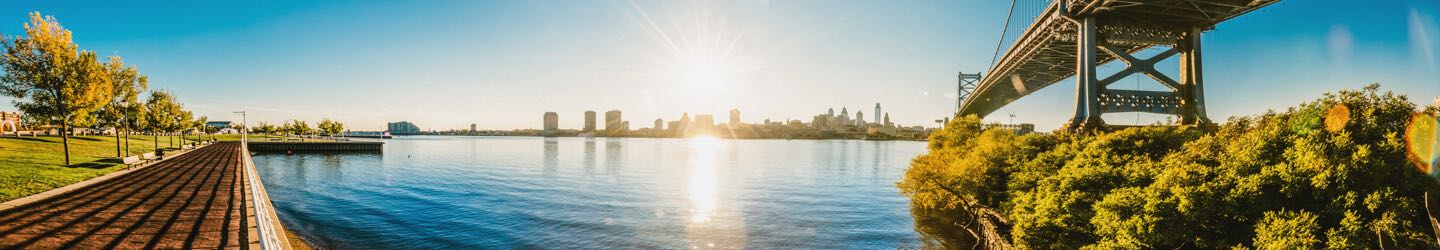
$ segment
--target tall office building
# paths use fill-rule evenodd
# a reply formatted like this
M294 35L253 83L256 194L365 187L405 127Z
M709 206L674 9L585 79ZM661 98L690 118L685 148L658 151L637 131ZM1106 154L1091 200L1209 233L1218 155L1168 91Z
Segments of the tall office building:
M882 112L881 111L881 107L880 103L876 103L874 113L874 118L872 121L877 123L881 122L881 116Z
M659 131L664 129L663 128L664 123L663 119L661 119L657 118L654 122L653 126L653 130Z
M477 130L477 124L473 123L471 124L470 125L470 132L476 132Z
M857 111L856 118L856 126L863 127L865 124L864 115L863 117L863 112L859 111Z
M893 126L893 125L890 120L890 117L888 113L885 113L883 122L884 126L888 127Z
M612 110L605 113L605 130L610 132L623 131L621 116L621 111L617 110Z
M678 126L672 126L672 130L676 130L677 132L686 133L690 128L691 124L691 120L689 116L688 117L688 112L684 112L682 116L678 122Z
M713 116L709 114L696 114L694 124L691 130L700 132L701 133L707 133L711 131L714 125Z
M584 115L584 119L583 132L593 132L596 128L596 111L585 111Z
M546 135L552 135L558 132L558 114L555 112L546 112L543 116L543 130Z
M728 125L731 127L736 127L740 125L740 112L736 109L731 109L729 113L729 121Z

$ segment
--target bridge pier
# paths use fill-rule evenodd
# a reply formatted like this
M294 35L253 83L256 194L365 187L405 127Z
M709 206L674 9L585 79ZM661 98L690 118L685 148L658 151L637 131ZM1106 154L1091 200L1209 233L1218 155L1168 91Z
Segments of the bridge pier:
M1075 110L1074 115L1065 126L1065 130L1074 131L1088 131L1103 127L1104 123L1101 117L1099 97L1101 89L1096 73L1097 62L1096 57L1098 45L1096 17L1085 17L1078 20L1076 43L1076 67L1075 71L1076 87Z
M1180 125L1213 125L1206 115L1204 106L1200 35L1203 30L1196 26L1180 33L1179 38L1169 45L1168 49L1149 58L1140 59L1133 55L1139 49L1133 51L1111 44L1097 34L1100 24L1096 17L1076 17L1076 65L1075 72L1076 86L1075 111L1073 117L1065 124L1063 131L1086 132L1102 129L1106 126L1100 115L1106 113L1141 112L1176 115ZM1151 91L1111 89L1109 85L1137 73L1144 74L1169 89L1169 91ZM1126 68L1102 79L1097 77L1096 69L1099 65L1097 58L1102 51L1111 57L1126 64ZM1154 64L1180 54L1180 80L1176 81L1155 69Z
M1179 124L1184 125L1196 125L1207 126L1213 124L1206 114L1203 93L1203 79L1201 57L1201 39L1202 30L1197 27L1187 32L1175 47L1180 53L1180 65L1181 87L1178 91L1180 101Z

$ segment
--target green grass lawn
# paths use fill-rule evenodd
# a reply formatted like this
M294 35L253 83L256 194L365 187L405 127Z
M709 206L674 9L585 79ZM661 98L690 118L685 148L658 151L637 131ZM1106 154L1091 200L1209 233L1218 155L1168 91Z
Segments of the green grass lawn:
M71 184L119 170L124 167L116 156L116 139L112 136L78 136L70 138L71 166L65 166L61 137L55 136L46 136L26 137L0 137L0 201L7 201ZM154 151L155 137L140 135L132 135L129 140L131 156ZM170 148L171 142L177 147L186 141L178 138L161 136L158 141L161 148Z

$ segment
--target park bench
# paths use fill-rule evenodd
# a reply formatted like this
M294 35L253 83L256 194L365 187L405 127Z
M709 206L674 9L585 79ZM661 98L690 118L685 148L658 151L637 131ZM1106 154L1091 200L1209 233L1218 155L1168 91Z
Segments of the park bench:
M138 165L143 162L139 155L135 156L132 156L126 157L122 159L123 164L125 164L127 168Z
M155 154L156 153L146 153L142 155L141 154L141 159L148 162L148 161L152 161L156 159L157 158Z

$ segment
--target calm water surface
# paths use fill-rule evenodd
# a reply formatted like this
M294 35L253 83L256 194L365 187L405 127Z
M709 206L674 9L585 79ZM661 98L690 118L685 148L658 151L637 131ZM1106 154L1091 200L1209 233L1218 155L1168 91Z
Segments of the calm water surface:
M922 142L889 141L672 139L415 136L388 140L383 154L263 154L253 157L259 172L283 221L290 229L324 248L417 249L534 248L764 248L885 249L918 245L907 199L894 187L911 159L925 150Z

